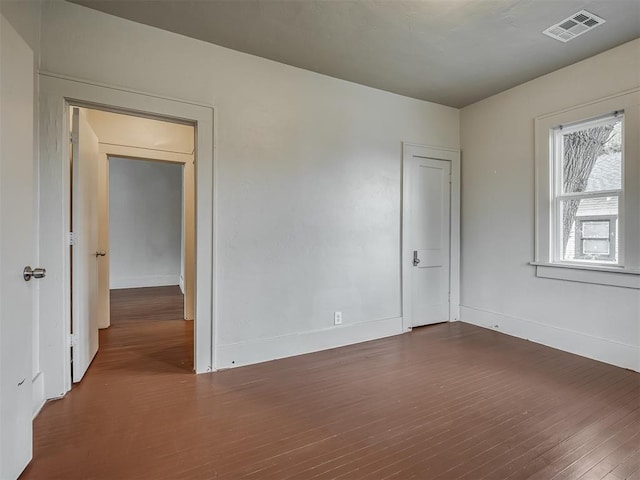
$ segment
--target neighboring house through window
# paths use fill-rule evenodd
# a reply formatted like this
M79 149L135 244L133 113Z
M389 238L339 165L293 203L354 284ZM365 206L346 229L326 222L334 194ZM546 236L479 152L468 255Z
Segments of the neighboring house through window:
M587 217L581 216L577 216L575 226L575 251L574 258L578 259L611 261L614 262L617 260L617 216L591 216Z

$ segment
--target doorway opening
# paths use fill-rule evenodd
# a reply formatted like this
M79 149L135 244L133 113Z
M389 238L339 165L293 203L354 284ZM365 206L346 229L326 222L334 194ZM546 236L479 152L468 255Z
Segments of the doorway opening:
M159 360L162 364L192 371L194 367L194 343L195 297L195 130L194 125L70 105L71 133L70 251L71 291L71 376L74 383L80 382L101 345L121 353L127 349Z
M191 126L195 131L194 163L192 170L194 177L194 240L195 248L192 265L197 261L193 285L195 307L193 324L194 334L194 370L198 373L215 371L216 347L216 307L215 238L216 212L214 170L215 111L213 106L183 100L167 98L158 94L130 90L126 88L93 83L89 80L75 79L45 72L39 72L40 137L38 162L39 170L39 194L38 245L41 263L46 265L48 281L40 284L38 298L40 316L39 331L39 366L43 382L40 391L34 391L39 403L47 399L64 397L72 388L70 345L89 336L76 331L71 336L71 276L69 247L71 227L71 180L69 131L70 121L69 105L98 111L124 114L135 119L163 120L167 123ZM157 146L135 149L135 154L112 150L114 156L152 158L150 154L159 154ZM92 358L87 354L87 366ZM120 145L111 145L116 150ZM91 258L96 259L94 250Z

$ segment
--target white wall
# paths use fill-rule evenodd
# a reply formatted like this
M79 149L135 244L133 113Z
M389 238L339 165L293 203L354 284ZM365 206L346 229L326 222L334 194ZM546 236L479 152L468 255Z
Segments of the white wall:
M149 161L110 158L109 163L109 188L110 288L114 289L168 285L178 285L181 267L182 193L182 165Z
M401 141L451 147L458 147L458 110L395 95L269 61L113 17L66 2L46 2L43 17L43 70L216 106L215 197L216 258L215 275L217 367L224 367L309 351L400 332L400 219ZM344 311L344 326L333 328L333 310Z
M534 117L595 100L640 86L640 39L614 49L464 108L461 112L462 176L462 320L489 327L524 338L640 371L640 290L537 278L533 267L527 264L534 259Z
M0 12L9 22L31 49L34 53L35 68L39 66L40 56L40 49L41 17L42 7L41 2L37 1L7 0L3 0L0 4Z

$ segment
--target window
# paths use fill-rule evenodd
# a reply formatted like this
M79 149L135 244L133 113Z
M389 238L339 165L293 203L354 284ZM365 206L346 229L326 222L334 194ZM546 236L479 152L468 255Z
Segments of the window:
M577 107L535 118L535 178L535 257L533 263L538 277L611 285L640 289L640 88Z
M617 217L613 216L605 217L600 216L596 217L576 217L575 258L578 259L612 261L617 260Z
M554 128L552 139L555 195L552 216L553 220L552 233L554 240L555 261L619 264L619 248L616 231L620 214L619 207L623 191L623 141L622 137L623 113L617 112L612 115L567 126L561 125Z

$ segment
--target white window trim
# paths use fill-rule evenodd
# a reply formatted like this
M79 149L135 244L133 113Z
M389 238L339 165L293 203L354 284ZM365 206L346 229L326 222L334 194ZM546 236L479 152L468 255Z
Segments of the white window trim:
M535 118L535 238L534 261L530 264L536 267L536 275L540 277L640 289L640 243L636 240L640 237L640 155L640 110L640 87L610 97ZM624 149L623 156L624 162L622 194L620 195L618 227L620 256L618 266L610 263L560 261L554 255L553 212L556 188L554 184L554 143L555 129L560 125L567 125L608 115L615 111L624 111L625 117L623 127Z
M594 284L605 285L636 289L640 289L640 270L635 271L618 267L611 267L569 264L556 263L530 262L531 265L536 267L536 277Z

